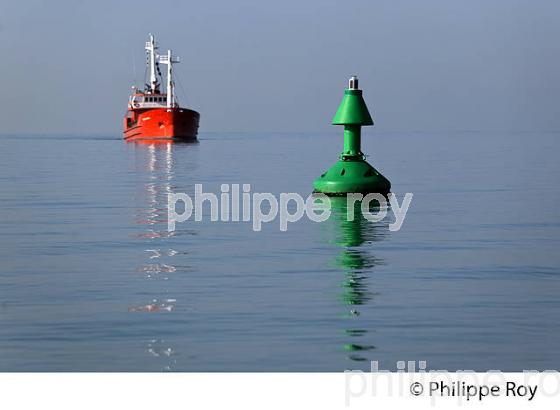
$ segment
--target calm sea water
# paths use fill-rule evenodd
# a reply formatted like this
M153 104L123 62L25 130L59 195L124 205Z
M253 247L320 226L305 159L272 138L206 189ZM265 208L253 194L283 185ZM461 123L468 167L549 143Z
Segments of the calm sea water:
M390 179L399 200L407 191L415 194L402 230L390 233L387 222L345 221L337 204L329 221L317 224L304 218L281 233L276 220L254 233L249 223L186 222L171 235L167 230L167 193L194 191L194 183L202 183L205 191L219 192L221 183L250 183L254 192L310 192L312 181L335 161L343 143L341 133L309 135L202 134L199 144L151 145L126 144L117 137L3 136L0 141L0 371L340 371L346 369L369 369L369 361L378 360L381 368L395 370L398 360L426 360L429 369L560 369L560 235L559 134L519 133L383 133L372 131L364 136L364 150L373 164Z

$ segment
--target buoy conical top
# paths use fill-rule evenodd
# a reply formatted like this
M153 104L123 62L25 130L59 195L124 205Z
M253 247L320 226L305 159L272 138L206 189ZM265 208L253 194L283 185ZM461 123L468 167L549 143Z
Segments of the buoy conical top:
M332 121L332 125L357 125L370 126L374 124L374 123L362 95L362 90L358 89L358 78L354 76L349 79L349 87L345 91L344 96Z

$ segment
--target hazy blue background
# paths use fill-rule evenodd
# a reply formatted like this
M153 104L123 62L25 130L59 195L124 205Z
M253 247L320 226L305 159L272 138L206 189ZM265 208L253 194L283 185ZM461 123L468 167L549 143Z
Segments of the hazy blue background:
M327 1L132 1L5 1L0 2L0 77L3 85L0 103L0 133L45 133L98 134L119 133L132 77L132 58L136 59L138 79L143 72L144 55L143 44L149 31L156 34L163 47L171 47L183 60L177 71L188 94L187 102L202 113L201 131L326 131L349 74L359 74L379 130L395 131L514 130L552 131L560 129L560 110L558 100L560 89L560 3L553 1Z

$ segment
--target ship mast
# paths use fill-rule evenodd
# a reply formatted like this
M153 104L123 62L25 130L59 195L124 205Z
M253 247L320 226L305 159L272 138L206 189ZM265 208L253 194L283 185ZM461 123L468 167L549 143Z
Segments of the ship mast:
M180 61L178 57L172 57L172 51L168 50L166 55L158 55L158 62L167 65L167 108L173 108L176 104L176 100L174 90L173 72L172 65L175 63L179 63Z
M148 54L148 62L150 75L149 84L151 93L155 93L157 91L158 85L156 73L156 58L157 56L156 51L158 48L155 42L154 36L150 33L150 40L146 43L145 48Z

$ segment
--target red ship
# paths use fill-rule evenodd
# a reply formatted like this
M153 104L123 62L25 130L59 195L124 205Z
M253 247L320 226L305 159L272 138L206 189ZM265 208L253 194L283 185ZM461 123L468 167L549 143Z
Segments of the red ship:
M172 56L172 51L168 50L166 54L160 55L153 35L150 34L150 38L145 47L147 54L147 61L149 80L143 91L134 86L132 94L129 99L128 109L124 119L124 140L129 141L191 141L196 140L200 117L199 113L193 110L180 107L175 94L173 75L173 64L179 63L179 58ZM160 88L163 78L160 69L160 64L167 65L166 79L166 92L161 93Z

